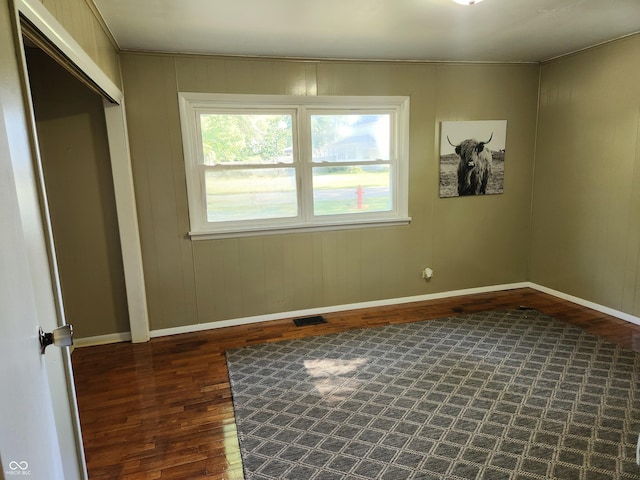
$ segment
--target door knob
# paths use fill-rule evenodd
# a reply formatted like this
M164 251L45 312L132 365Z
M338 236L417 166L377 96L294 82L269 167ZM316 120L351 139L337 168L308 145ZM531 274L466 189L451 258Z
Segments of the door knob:
M49 333L45 333L41 327L39 329L39 336L41 348L41 354L44 354L46 347L52 344L61 347L69 346L73 345L73 329L72 325L68 324L55 329Z

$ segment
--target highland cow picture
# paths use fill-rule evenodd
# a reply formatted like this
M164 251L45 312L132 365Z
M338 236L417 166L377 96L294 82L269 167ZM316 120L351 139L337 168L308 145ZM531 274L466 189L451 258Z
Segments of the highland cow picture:
M501 194L504 190L504 170L507 120L485 120L481 121L441 121L439 193L441 198L476 195L484 195Z

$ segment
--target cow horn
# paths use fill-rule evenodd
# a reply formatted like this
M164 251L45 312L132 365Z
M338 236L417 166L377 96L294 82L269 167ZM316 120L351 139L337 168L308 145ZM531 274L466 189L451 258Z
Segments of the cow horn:
M482 142L483 144L487 144L491 141L493 136L493 131L489 139L490 140L485 141L487 142Z
M458 145L454 145L450 140L448 136L447 135L447 139L449 143L452 147L456 147Z

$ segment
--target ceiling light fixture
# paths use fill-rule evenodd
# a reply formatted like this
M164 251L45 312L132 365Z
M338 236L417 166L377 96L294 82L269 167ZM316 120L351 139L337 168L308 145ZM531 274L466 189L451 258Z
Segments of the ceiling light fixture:
M473 5L481 2L483 0L452 0L456 3L463 5Z

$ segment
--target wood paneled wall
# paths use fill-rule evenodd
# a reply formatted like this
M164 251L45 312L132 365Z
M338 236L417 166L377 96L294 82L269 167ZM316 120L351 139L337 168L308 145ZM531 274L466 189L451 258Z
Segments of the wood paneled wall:
M541 66L540 111L536 158L533 220L531 281L637 316L640 314L640 62L633 60L640 58L640 35L636 35Z
M119 60L119 49L110 32L94 4L91 0L39 0L47 9L95 62L109 77L117 86L122 87Z
M524 281L528 278L529 226L539 69L538 65L473 65L300 61L122 53L121 58L128 111L128 123L141 232L151 330L272 313ZM177 97L177 91L311 95L411 95L409 226L403 226L199 241L188 239L189 222ZM441 120L506 119L508 123L505 170L505 194L480 198L438 198L439 125ZM423 267L432 266L436 276L428 284L420 277Z
M542 65L458 64L280 60L130 53L118 54L118 48L90 0L40 0L117 85L126 87L129 126L151 323L152 330L265 314L529 280L634 315L640 315L640 194L640 112L637 61L640 39L637 35ZM177 91L311 95L411 95L410 222L409 226L201 241L188 239L188 214L177 98ZM438 198L438 144L440 120L504 119L508 121L504 194L482 198ZM433 280L427 284L419 275L426 265L436 270ZM540 92L540 115L537 121L538 88Z

